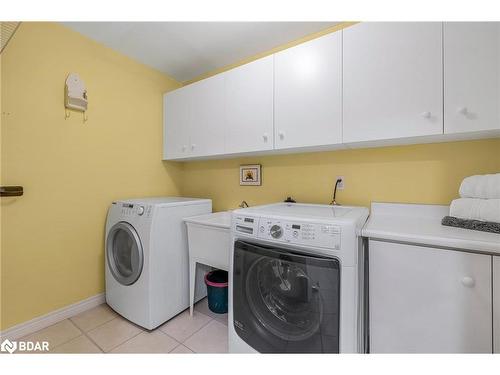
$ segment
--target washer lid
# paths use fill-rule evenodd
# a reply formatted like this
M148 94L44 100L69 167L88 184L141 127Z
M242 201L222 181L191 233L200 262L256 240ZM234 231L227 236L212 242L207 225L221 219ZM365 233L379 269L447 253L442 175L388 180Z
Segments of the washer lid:
M106 242L106 254L109 268L116 281L123 285L131 285L137 281L142 272L144 260L144 255L143 248L136 230L129 223L123 222L119 222L112 227L108 234Z
M284 218L290 218L325 220L332 221L341 220L356 221L362 216L368 216L368 209L364 207L344 206L339 206L315 204L285 203L283 202L274 204L259 206L236 210L235 213L244 215L245 214L263 216L276 216Z

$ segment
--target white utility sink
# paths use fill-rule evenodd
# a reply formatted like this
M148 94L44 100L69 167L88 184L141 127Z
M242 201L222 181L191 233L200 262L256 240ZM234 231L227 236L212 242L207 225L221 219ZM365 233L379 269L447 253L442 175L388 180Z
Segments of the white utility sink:
M184 219L187 224L194 224L206 226L211 226L219 228L228 229L230 228L231 220L231 211L225 211L221 212L218 212L207 214L191 217Z
M231 211L220 212L185 218L184 220L187 226L189 255L190 310L192 316L195 291L195 286L197 263L228 271L229 268Z

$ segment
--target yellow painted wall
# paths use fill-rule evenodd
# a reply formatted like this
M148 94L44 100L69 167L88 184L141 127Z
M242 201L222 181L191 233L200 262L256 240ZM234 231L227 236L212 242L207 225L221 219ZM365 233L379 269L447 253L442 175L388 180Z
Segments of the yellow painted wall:
M1 330L104 291L104 228L107 208L114 199L160 195L175 195L179 193L180 164L162 162L162 93L181 85L166 76L86 38L58 24L50 23L23 23L2 55L1 76L2 124L1 185L24 185L25 195L19 198L1 198L2 225L1 254ZM68 120L64 119L64 81L69 72L78 72L87 85L89 100L88 120L84 125L81 113L73 112Z
M189 162L184 164L182 172L182 194L205 197L213 199L213 208L217 211L235 208L244 199L251 205L283 201L288 195L300 202L322 203L327 204L331 202L334 184L336 176L345 176L345 190L337 192L337 201L344 205L358 205L369 206L371 201L388 202L403 202L437 204L447 204L458 195L458 188L461 181L467 175L500 172L500 139L474 141L419 145L312 153L255 157L210 161ZM263 186L239 186L239 164L262 164Z

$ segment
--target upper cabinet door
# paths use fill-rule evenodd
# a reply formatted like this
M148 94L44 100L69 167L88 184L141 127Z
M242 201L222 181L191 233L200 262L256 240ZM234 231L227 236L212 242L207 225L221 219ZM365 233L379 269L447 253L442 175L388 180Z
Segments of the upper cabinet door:
M341 32L336 32L275 54L275 117L275 148L280 149L339 144L342 140L342 91L342 83Z
M189 154L189 147L190 116L189 111L192 92L191 88L188 86L168 93L164 94L163 139L164 150L163 151L163 159L169 160L174 159L187 157Z
M343 30L343 139L345 143L439 134L443 134L442 94L442 23L372 23L368 22L354 25Z
M224 87L225 75L220 74L187 86L192 89L192 99L190 105L190 112L191 118L189 135L190 133L189 155L191 157L215 155L224 153L225 144L224 140L225 120L225 102Z
M494 129L500 129L500 22L459 22L444 24L445 120L445 133L453 133L470 132Z
M225 72L226 96L226 153L236 153L269 150L273 150L273 55Z

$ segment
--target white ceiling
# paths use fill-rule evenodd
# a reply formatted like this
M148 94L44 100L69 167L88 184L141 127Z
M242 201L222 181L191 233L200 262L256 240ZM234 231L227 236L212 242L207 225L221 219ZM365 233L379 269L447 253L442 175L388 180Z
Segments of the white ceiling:
M229 65L316 32L338 24L338 22L63 22L64 25L84 35L130 57L165 73L178 81L183 82L193 79L203 74Z

